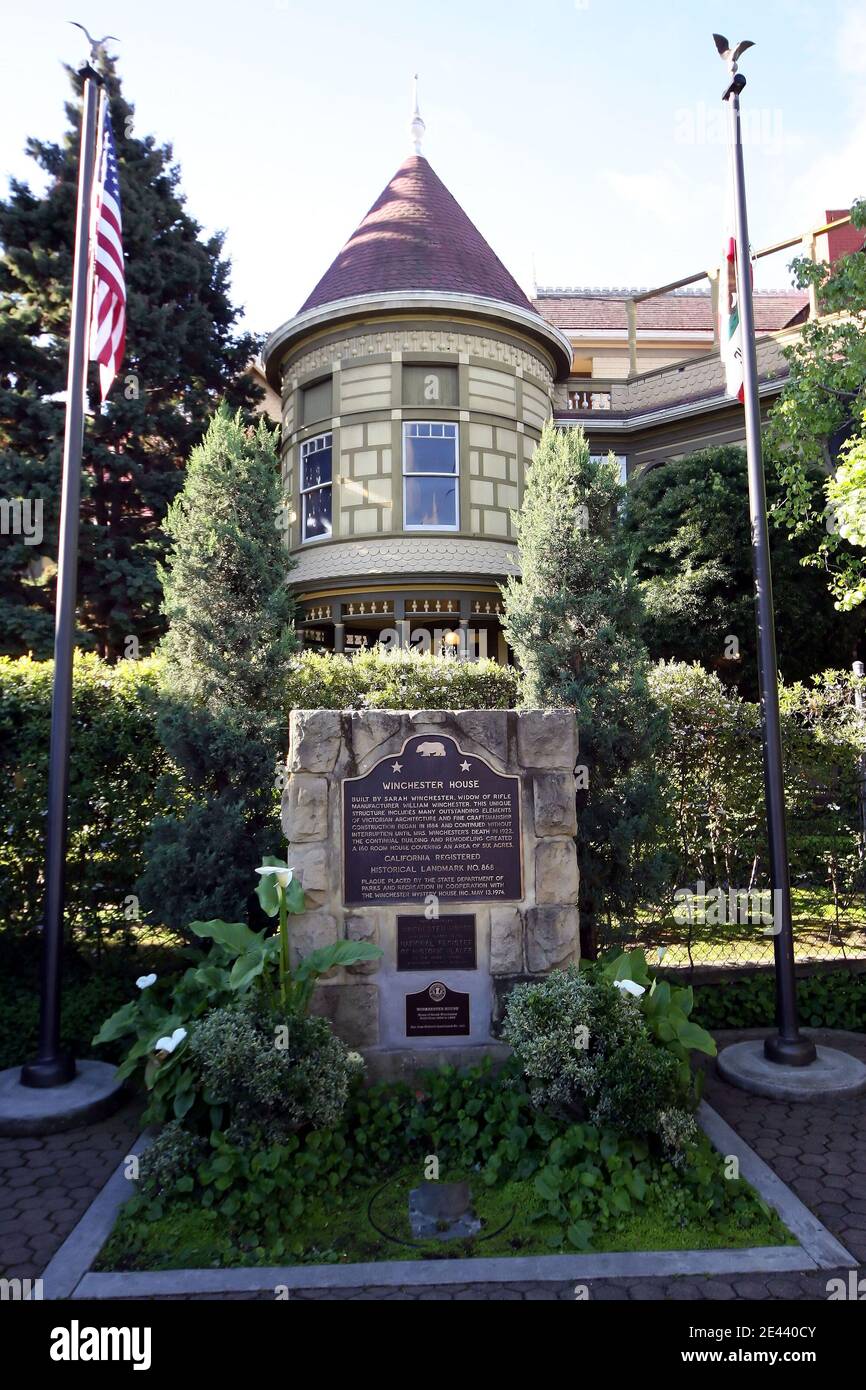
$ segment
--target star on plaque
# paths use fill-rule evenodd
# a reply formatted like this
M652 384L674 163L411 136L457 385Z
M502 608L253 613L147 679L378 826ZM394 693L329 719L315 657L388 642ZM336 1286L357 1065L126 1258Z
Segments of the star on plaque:
M470 763L467 761L465 761L460 764L461 769L465 772L470 770Z
M396 773L402 771L402 764L398 762L392 763L392 771Z

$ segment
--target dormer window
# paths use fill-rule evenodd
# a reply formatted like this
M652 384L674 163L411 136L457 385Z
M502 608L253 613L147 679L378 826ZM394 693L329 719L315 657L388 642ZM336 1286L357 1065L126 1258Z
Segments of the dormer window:
M403 431L404 529L457 530L459 526L458 484L458 425L444 422L405 422Z
M300 480L302 527L302 541L308 541L327 538L332 535L332 434L328 432L303 442L300 451Z

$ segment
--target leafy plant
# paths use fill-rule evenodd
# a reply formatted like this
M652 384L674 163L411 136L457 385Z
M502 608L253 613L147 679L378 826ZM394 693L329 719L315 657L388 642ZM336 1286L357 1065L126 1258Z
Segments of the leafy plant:
M287 863L266 855L263 866L257 871L261 876L256 892L261 906L267 915L280 917L277 936L251 931L244 923L194 922L189 927L198 937L214 939L234 962L229 978L229 988L242 993L255 983L274 1008L278 997L282 1012L303 1016L307 1011L317 980L333 969L380 957L383 950L369 943L341 940L309 953L294 970L291 965L288 917L304 912L304 892Z
M628 981L638 989L638 1007L652 1036L678 1060L680 1084L685 1091L690 1087L692 1076L688 1058L693 1050L715 1057L717 1048L710 1034L689 1018L695 1005L693 988L675 986L652 975L647 966L643 949L637 948L627 952L607 952L597 968L597 974L615 984Z
M252 993L277 1023L306 1016L316 981L332 969L381 956L381 949L368 943L342 940L308 954L295 968L291 967L288 917L304 911L305 898L299 881L286 863L268 856L256 892L264 912L280 918L277 935L252 931L245 923L216 921L190 923L190 931L213 944L207 956L196 953L199 962L169 988L153 989L156 976L140 981L140 995L114 1012L93 1039L94 1045L111 1043L132 1033L136 1038L118 1070L118 1079L129 1079L139 1073L150 1096L146 1120L182 1119L196 1106L199 1113L217 1108L218 1100L204 1088L197 1086L195 1071L189 1066L189 1032L204 1015Z
M543 980L517 986L508 997L503 1034L514 1050L535 1106L607 1127L628 1138L658 1136L661 1132L660 1114L681 1109L691 1098L690 1074L686 1063L684 1076L679 1057L666 1043L658 1044L635 998L630 997L600 968L582 972L574 968L553 972Z

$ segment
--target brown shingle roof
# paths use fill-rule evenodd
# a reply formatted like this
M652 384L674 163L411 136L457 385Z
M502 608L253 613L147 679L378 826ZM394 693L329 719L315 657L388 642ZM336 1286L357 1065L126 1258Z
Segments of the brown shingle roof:
M535 308L549 322L562 330L627 330L626 294L601 294L583 293L560 294L543 292L535 299ZM713 326L711 298L708 292L684 294L670 293L637 304L637 329L661 331L711 331ZM809 302L806 293L793 291L755 291L754 299L756 330L760 332L775 331L788 326Z
M532 312L533 305L423 156L412 155L401 166L300 309L299 313L344 298L390 291L417 290L455 292L501 300Z

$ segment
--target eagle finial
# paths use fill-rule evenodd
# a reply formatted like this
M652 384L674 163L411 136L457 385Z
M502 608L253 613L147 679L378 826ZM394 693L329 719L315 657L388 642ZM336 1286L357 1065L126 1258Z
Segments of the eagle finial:
M732 49L727 38L714 32L713 37L719 55L726 64L733 75L738 71L738 60L744 51L754 45L753 41L745 40L741 41Z
M100 53L104 52L104 46L109 40L117 42L121 41L117 36L107 35L100 39L94 39L85 26L76 21L67 21L72 25L81 29L84 33L91 46L90 55L90 63L95 66L99 59Z

